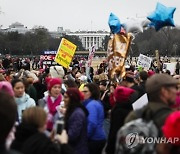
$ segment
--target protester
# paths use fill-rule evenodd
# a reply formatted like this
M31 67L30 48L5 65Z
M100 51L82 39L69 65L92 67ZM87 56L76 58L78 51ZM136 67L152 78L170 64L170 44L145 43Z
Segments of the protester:
M108 139L107 143L106 152L108 154L113 154L115 151L116 136L119 129L123 126L124 122L125 119L129 112L132 111L132 104L134 101L133 97L132 97L135 90L133 90L133 89L121 86L119 86L115 89L114 94L114 98L116 103L114 107L111 112L110 126L110 130Z
M14 91L15 99L17 105L18 111L18 115L19 121L21 121L22 115L22 114L26 109L30 107L35 106L35 102L32 98L31 99L29 95L25 93L25 86L22 80L18 79L14 79L11 83Z
M68 139L67 134L65 130L60 134L56 134L56 136L51 139L47 137L44 133L46 126L47 115L45 111L42 108L38 107L33 107L24 111L22 118L22 122L17 128L17 132L16 130L15 137L16 137L11 146L11 148L21 152L25 154L72 154L73 152L67 144L68 143ZM59 142L56 144L51 141L54 139Z
M62 80L58 78L47 78L47 84L48 92L46 96L42 99L41 98L38 102L38 105L44 108L44 109L48 114L47 130L48 129L50 131L52 130L55 120L57 120L58 116L57 109L56 109L60 104L62 100L62 96L61 91Z
M28 78L24 80L25 86L25 90L28 95L35 100L36 103L37 101L37 92L33 84L34 80L32 77L28 77Z
M176 69L175 71L178 76L180 73L179 74L180 70L180 64L178 59L177 58Z
M0 89L0 122L1 120L0 128L0 133L1 131L0 138L0 153L3 154L18 154L20 153L10 150L8 150L5 145L6 141L6 139L8 136L11 130L14 125L16 119L17 111L17 106L14 100L13 96L10 95L6 92L2 92Z
M88 79L87 76L83 75L79 77L80 83L80 85L79 90L82 91L83 91L84 87L87 82Z
M64 80L64 84L66 88L66 89L71 88L78 88L78 87L75 81L73 80Z
M109 120L110 115L109 114L111 109L110 100L110 92L108 88L108 83L109 85L108 81L104 80L100 81L99 87L100 89L100 100L102 101L104 108L105 117L104 124L104 128L106 136L106 138L108 137L110 125L110 118Z
M65 92L64 97L64 101L66 109L65 118L65 127L67 131L69 139L69 143L73 148L75 150L75 154L87 154L89 153L88 148L87 128L87 121L86 117L88 116L88 112L86 108L81 104L81 98L79 90L76 88L70 88Z
M9 95L14 96L14 92L11 84L7 81L0 81L0 91L3 91L8 93Z
M140 83L138 87L138 97L140 97L146 93L145 84L148 78L148 73L145 71L141 71L139 74Z
M105 134L103 127L104 115L104 111L103 107L102 102L99 101L100 97L100 91L99 87L95 84L93 83L89 83L84 86L84 90L83 91L85 100L83 103L83 104L87 109L89 113L88 118L88 142L89 150L90 154L99 154L101 153L106 141Z
M112 108L113 108L116 102L115 103L114 96L114 92L116 88L116 85L112 83L110 85L110 94L109 99L111 107Z
M146 89L149 101L147 106L146 106L138 111L134 111L130 113L126 119L126 122L128 122L137 118L142 117L145 119L149 119L153 120L159 130L159 135L162 136L162 133L160 128L162 127L165 121L165 120L170 113L172 113L172 109L169 107L174 104L176 99L176 87L178 83L177 80L174 79L170 76L166 74L155 74L147 80L146 85Z

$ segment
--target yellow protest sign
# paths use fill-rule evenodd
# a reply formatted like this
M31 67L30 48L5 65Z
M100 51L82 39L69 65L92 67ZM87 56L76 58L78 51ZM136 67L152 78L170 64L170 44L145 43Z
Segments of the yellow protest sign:
M71 62L74 55L75 51L77 47L76 45L75 45L71 42L64 38L62 38L61 42L58 49L55 59L55 63L56 62L66 68L68 68Z

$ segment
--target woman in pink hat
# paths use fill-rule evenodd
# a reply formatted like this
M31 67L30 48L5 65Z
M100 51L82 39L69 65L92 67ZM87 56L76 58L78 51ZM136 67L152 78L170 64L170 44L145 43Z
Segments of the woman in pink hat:
M58 116L57 109L56 109L60 104L62 100L62 96L61 91L62 80L58 78L47 78L46 81L47 83L48 95L46 96L42 99L38 101L39 106L43 107L48 114L47 129L47 130L51 131L53 127L53 125Z

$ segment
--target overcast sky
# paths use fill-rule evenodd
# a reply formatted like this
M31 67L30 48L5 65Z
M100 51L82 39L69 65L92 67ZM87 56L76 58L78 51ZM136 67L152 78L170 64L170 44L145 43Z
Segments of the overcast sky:
M180 25L180 0L158 0L160 1L154 0L0 0L0 9L3 13L0 14L0 25L3 25L3 28L7 28L10 24L15 22L19 22L23 24L29 28L31 28L35 25L40 25L44 26L50 30L55 31L58 26L75 31L80 29L83 30L102 30L104 29L109 31L108 22L109 14L112 12L117 15L122 23L128 18L132 17L136 17L141 18L146 17L155 10L156 4L158 2L160 2L166 6L171 7L177 7L174 16L175 25L176 24Z

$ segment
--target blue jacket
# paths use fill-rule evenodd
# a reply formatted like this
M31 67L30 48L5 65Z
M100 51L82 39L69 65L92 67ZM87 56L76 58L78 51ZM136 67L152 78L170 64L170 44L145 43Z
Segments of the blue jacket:
M103 106L101 102L96 100L88 99L83 102L84 107L85 106L89 113L88 118L88 139L91 140L103 140L107 139L105 137L105 133L103 128L104 114L104 110Z
M79 108L79 107L75 109L71 115L68 121L68 129L67 131L69 139L69 143L74 150L75 150L75 154L89 154L88 147L87 129L87 120L86 116L84 112L81 108Z

